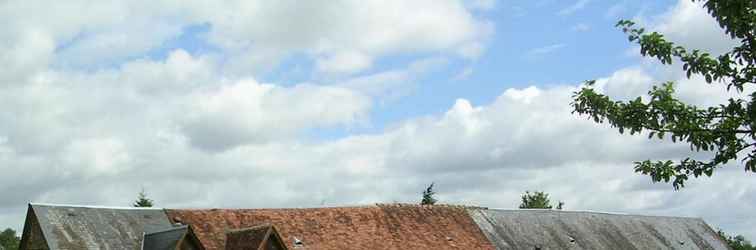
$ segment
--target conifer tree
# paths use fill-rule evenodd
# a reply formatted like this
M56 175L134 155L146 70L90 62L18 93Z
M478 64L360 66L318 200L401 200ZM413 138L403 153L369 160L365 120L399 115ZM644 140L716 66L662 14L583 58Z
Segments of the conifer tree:
M433 189L434 185L433 181L426 189L422 194L422 198L421 205L434 205L437 201L434 196L435 195L435 191Z
M136 201L133 204L134 207L153 207L153 200L152 200L148 198L147 197L143 189L138 195L138 197Z

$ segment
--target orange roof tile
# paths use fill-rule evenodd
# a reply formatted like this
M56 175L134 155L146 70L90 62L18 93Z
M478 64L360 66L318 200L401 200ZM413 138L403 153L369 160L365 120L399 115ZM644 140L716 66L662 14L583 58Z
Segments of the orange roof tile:
M467 213L464 207L442 206L397 205L397 204L356 207L310 208L298 209L204 209L200 210L184 209L170 209L166 210L170 219L190 225L206 249L225 249L226 231L266 224L270 224L276 227L286 245L292 249L495 249ZM294 246L294 238L301 240L302 245Z

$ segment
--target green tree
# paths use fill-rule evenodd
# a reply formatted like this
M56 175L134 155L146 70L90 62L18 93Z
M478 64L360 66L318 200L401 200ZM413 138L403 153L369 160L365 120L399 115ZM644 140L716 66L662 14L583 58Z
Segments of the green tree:
M721 238L725 240L730 247L734 250L756 250L756 246L752 245L750 241L746 240L744 236L740 235L739 235L733 237L728 235L720 229L717 232Z
M594 90L594 81L587 81L584 87L575 93L571 104L574 113L587 116L597 123L607 122L621 133L629 132L631 135L647 131L649 138L668 139L674 142L685 142L694 151L713 151L713 156L707 160L701 160L690 157L677 161L663 160L647 160L635 162L635 171L650 176L653 182L671 182L675 190L684 187L685 181L692 177L711 176L715 169L731 161L742 163L746 171L756 172L756 134L754 130L756 122L756 92L743 93L746 86L756 84L756 0L692 0L703 1L703 5L725 31L728 37L741 42L729 51L716 57L700 50L690 50L666 40L663 35L656 32L647 33L643 28L636 28L634 22L626 20L619 21L616 25L628 35L629 41L639 44L641 55L658 59L663 64L672 64L673 59L680 61L688 78L694 75L702 76L708 84L720 84L723 88L741 93L741 97L734 97L721 104L709 107L701 107L683 102L675 96L674 83L668 82L655 86L648 92L649 98L645 100L639 97L629 101L616 101Z
M556 207L557 210L563 210L563 206L565 205L565 202L561 201L559 201L557 206Z
M20 238L17 236L16 231L10 228L8 228L1 232L0 233L0 246L4 247L7 250L15 250L19 249L20 242Z
M434 196L437 193L433 190L434 184L433 182L423 191L422 196L421 205L434 205L437 201Z
M133 204L134 207L153 207L153 200L152 200L148 198L147 197L143 189L138 195L137 199Z
M544 192L538 191L531 193L530 191L526 191L526 193L521 196L521 203L519 207L521 209L551 209L554 207L550 203L549 195ZM561 209L564 204L563 202L559 202L558 209Z

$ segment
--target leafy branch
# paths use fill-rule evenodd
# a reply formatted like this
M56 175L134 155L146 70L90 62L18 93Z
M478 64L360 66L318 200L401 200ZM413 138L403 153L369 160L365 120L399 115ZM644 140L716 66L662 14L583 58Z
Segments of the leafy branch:
M648 131L648 138L669 139L673 142L687 143L692 151L710 151L714 153L710 160L699 160L688 157L679 161L655 161L647 160L635 162L635 171L650 176L653 182L672 182L674 189L680 189L690 177L711 176L717 168L739 158L746 171L756 172L756 96L753 92L742 97L734 97L721 104L703 108L680 101L675 95L675 86L673 82L667 82L654 86L648 92L648 101L640 97L627 101L616 101L594 89L595 81L587 81L582 89L574 93L571 105L574 113L585 116L597 123L607 122L621 133L629 132L631 135ZM703 5L725 30L729 39L740 40L740 44L729 51L716 57L696 49L690 50L669 41L659 32L646 33L645 29L635 27L634 21L622 20L615 25L626 33L629 41L639 44L641 55L658 59L662 64L670 65L675 61L680 61L688 79L697 74L709 84L722 82L728 91L732 89L742 94L750 84L756 83L756 10L756 1L744 0L707 0Z

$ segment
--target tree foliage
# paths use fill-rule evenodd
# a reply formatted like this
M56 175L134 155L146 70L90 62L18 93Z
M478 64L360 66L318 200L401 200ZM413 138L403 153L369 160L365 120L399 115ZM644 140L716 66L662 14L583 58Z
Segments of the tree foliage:
M756 250L756 246L752 245L751 241L746 240L744 236L740 235L734 236L730 236L728 235L720 229L717 233L718 233L721 238L725 240L728 245L734 250Z
M4 247L7 250L15 250L19 249L20 242L20 238L17 236L16 231L10 228L8 228L0 232L0 246Z
M422 196L421 205L434 205L437 201L437 199L433 196L437 193L433 190L434 184L435 183L432 183L423 191Z
M681 188L690 177L711 176L715 169L731 161L739 161L746 171L756 172L756 134L753 129L756 125L756 92L744 93L748 86L756 83L756 0L706 0L703 5L725 31L728 37L741 42L723 55L716 56L696 49L690 50L666 40L662 34L655 32L648 33L642 28L636 28L633 21L621 20L617 24L628 36L629 41L639 44L641 55L658 59L661 63L669 65L678 60L689 78L695 75L701 76L709 84L720 84L723 88L740 93L742 97L734 97L721 104L709 107L700 107L683 102L676 97L673 82L666 82L653 87L648 93L650 99L644 100L640 97L628 101L616 101L594 90L594 81L587 81L584 87L573 95L573 113L589 116L596 123L607 122L622 133L636 134L647 131L649 138L667 139L688 144L693 151L709 151L714 154L709 160L701 160L690 157L677 161L663 160L647 160L635 162L635 171L650 176L653 182L671 182L675 189Z
M137 199L133 204L134 207L153 207L153 200L152 200L148 198L147 197L144 191L141 191L138 195Z
M526 191L526 193L521 196L521 203L519 207L521 209L551 209L554 207L550 203L549 195L544 192L538 191L531 193L530 191ZM558 206L560 210L564 203L560 202Z
M565 204L565 202L561 201L559 201L557 206L556 207L557 210L562 210Z

